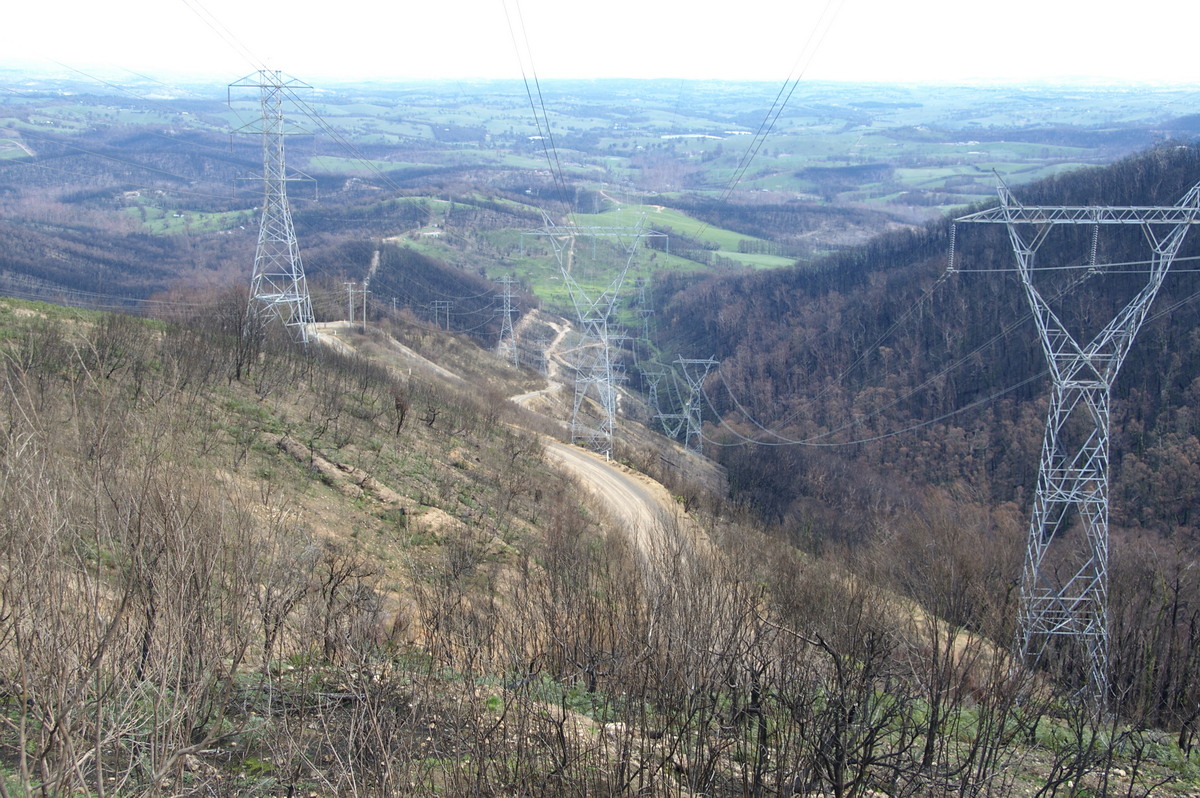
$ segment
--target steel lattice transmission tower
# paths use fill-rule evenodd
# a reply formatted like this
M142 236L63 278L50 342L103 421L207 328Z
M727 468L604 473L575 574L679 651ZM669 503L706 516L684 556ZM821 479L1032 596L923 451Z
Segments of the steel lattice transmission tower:
M686 413L662 413L659 392L659 385L670 375L666 371L644 371L643 375L648 383L648 391L649 403L654 411L653 419L659 421L666 436L674 439L678 438L686 419ZM674 383L668 383L668 387Z
M496 281L504 288L499 297L503 303L499 312L502 325L496 352L499 357L509 362L515 367L519 367L519 354L512 322L512 316L514 310L512 301L515 296L512 289L515 280L510 274Z
M297 340L308 343L314 318L286 191L287 182L306 178L289 176L284 154L285 122L283 106L285 97L296 88L311 88L293 79L284 78L279 71L262 70L229 85L233 87L258 88L260 98L261 118L253 130L261 135L263 166L263 200L248 312L251 317L265 324L264 311L270 310L290 329Z
M613 434L615 426L617 369L614 360L614 344L619 336L610 330L610 321L623 283L641 238L651 235L664 235L645 230L642 226L627 228L596 228L554 225L547 217L545 228L528 234L547 236L558 260L561 272L574 306L584 340L576 351L576 378L571 426L572 442L611 458L613 451ZM598 295L592 296L574 276L572 267L575 257L575 244L578 238L615 238L627 248L627 258L607 287ZM591 418L584 408L587 399L593 399L599 406L598 418Z
M1097 708L1105 706L1108 696L1109 427L1110 389L1190 226L1198 222L1200 183L1172 207L1028 207L1018 204L1003 184L998 207L959 218L956 222L1005 224L1017 263L1017 271L1036 324L1053 382L1030 523L1022 583L1016 649L1023 661L1038 661L1051 639L1062 636L1078 646L1085 661L1088 697ZM1139 225L1152 252L1146 285L1091 339L1083 342L1070 332L1034 282L1036 252L1054 227L1064 225ZM1054 540L1077 526L1081 526L1084 546L1061 561L1049 562L1046 556Z
M712 358L702 359L687 359L679 357L677 361L689 387L689 395L683 413L686 424L685 447L693 452L701 450L702 430L701 400L703 393L703 383L712 368L718 365L718 361Z

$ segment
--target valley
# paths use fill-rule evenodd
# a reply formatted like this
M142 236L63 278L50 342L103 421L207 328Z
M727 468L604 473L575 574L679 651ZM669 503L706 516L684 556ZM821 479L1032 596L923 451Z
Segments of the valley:
M1047 410L1045 365L1002 230L965 229L948 220L994 200L998 179L1027 205L1171 205L1198 180L1200 160L1191 88L809 86L746 159L775 87L735 82L547 81L546 127L531 124L525 88L506 82L320 86L289 110L287 189L315 319L307 347L246 313L262 195L260 140L230 133L253 122L259 99L212 86L133 82L115 94L84 77L18 78L0 102L0 362L5 383L0 414L0 794L62 795L1062 795L1186 796L1196 793L1200 684L1199 379L1194 234L1183 243L1111 396L1112 567L1107 572L1112 684L1105 713L1082 698L1079 653L1055 641L1035 667L1013 666L1021 571ZM1041 280L1065 324L1096 329L1141 288L1146 258L1140 229L1047 236ZM605 415L593 397L573 406L575 379L593 379L578 299L613 287L610 350L615 429L604 456L570 445L574 414ZM515 358L499 358L501 279L511 277ZM1053 537L1079 546L1082 522L1064 511ZM712 357L708 378L689 388L683 362Z

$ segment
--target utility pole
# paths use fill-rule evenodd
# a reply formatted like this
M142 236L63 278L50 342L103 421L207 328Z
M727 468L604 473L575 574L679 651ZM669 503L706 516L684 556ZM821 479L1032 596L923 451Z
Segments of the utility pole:
M347 293L347 326L353 328L355 315L354 311L355 305L355 294L360 295L362 299L361 322L361 330L365 335L367 320L367 295L370 293L365 282L362 288L357 288L357 281L348 281L342 284L346 287Z
M347 308L347 322L350 327L353 327L354 317L354 294L357 283L353 281L343 283L347 290L347 300L348 304Z
M496 351L499 357L509 362L515 367L519 366L519 355L512 323L514 293L512 287L515 281L512 275L507 275L497 281L504 289L498 298L502 300L502 307L498 312L501 318L502 326Z
M380 250L376 248L373 252L366 277L361 290L362 298L362 332L365 336L367 327L367 308L368 296L370 292L369 285L376 273L380 264Z
M287 182L305 178L288 176L284 152L285 123L283 109L283 98L296 88L311 88L292 79L285 79L279 71L262 70L229 86L258 88L260 97L261 117L257 131L262 139L263 181L262 210L247 315L261 324L266 322L261 311L268 310L280 319L298 341L307 344L311 334L314 317L286 192Z
M367 329L367 308L368 296L370 292L367 286L368 284L364 283L363 288L358 292L361 294L362 304L362 311L361 315L362 323L362 332L365 336Z
M1190 226L1200 221L1200 187L1198 183L1173 207L1022 207L1003 184L999 187L1000 206L956 219L956 223L998 223L1006 226L1017 263L1017 271L1033 315L1052 379L1050 402L1029 529L1022 584L1016 647L1020 659L1037 663L1051 639L1062 638L1078 648L1086 664L1086 696L1100 712L1108 701L1109 424L1111 387ZM1066 326L1035 284L1035 255L1052 229L1061 225L1139 225L1152 252L1147 283L1091 340L1081 342ZM1047 563L1046 556L1054 542L1080 526L1084 544L1077 553L1059 551L1063 562ZM1096 239L1092 240L1092 265L1095 270Z

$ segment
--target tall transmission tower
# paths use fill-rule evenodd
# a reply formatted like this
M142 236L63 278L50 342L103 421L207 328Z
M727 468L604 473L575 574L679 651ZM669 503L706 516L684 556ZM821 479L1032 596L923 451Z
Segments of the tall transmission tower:
M1175 206L1121 207L1021 206L1003 184L999 187L1000 206L959 218L956 222L1005 224L1016 260L1018 274L1034 318L1053 381L1025 557L1016 646L1021 659L1038 661L1051 639L1064 638L1077 648L1075 655L1083 657L1084 690L1095 708L1105 707L1108 697L1109 424L1111 387L1190 226L1200 221L1200 187L1198 183ZM1035 284L1035 255L1051 230L1061 225L1139 225L1152 252L1147 283L1099 332L1086 342L1075 338ZM1084 545L1075 553L1062 551L1053 563L1046 558L1053 543L1081 526ZM1091 261L1094 269L1096 244L1093 236Z
M258 88L262 115L256 127L262 141L263 175L263 194L261 218L250 291L248 315L265 324L264 312L268 311L278 317L299 342L309 342L314 317L286 192L286 184L305 177L289 177L284 154L285 122L283 103L285 97L296 88L312 88L291 78L284 78L279 71L262 70L234 83L230 87Z
M512 321L512 317L514 309L512 301L515 296L512 289L515 280L510 274L497 281L503 289L499 297L503 303L499 312L502 326L497 347L497 354L500 358L509 362L515 367L519 367L519 353L516 342Z
M613 434L615 426L617 369L614 363L614 346L618 337L610 329L610 321L623 283L641 238L647 235L664 235L659 233L648 233L643 227L615 228L556 226L547 217L545 228L530 234L547 236L555 253L565 283L574 306L584 340L576 351L576 377L571 426L572 442L611 458L613 453ZM575 244L578 238L614 238L627 247L627 258L606 288L594 296L583 287L574 274ZM598 416L591 416L584 406L590 398L599 405Z
M684 407L684 419L686 423L685 448L694 451L700 451L702 439L701 433L702 427L701 403L703 382L712 368L718 365L718 361L712 358L702 359L687 359L679 357L677 361L689 387L689 395Z
M654 419L661 423L665 436L676 440L682 431L687 417L686 413L666 413L662 412L659 394L659 386L669 374L664 371L644 371L643 375L648 383L649 404L654 410ZM674 383L668 383L669 386Z
M637 291L637 298L634 310L640 321L639 341L633 347L635 363L640 361L640 350L642 346L646 347L648 352L652 352L652 344L651 325L653 317L653 312L647 292L648 284L646 280L639 278L635 281L635 287Z

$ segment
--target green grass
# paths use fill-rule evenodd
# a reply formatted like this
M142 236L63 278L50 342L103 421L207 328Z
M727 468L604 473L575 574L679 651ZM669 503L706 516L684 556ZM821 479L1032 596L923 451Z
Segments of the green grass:
M9 138L0 139L0 159L15 159L28 157L28 154L22 145L17 140Z
M562 275L558 259L547 237L536 235L524 235L515 230L489 232L486 237L490 245L499 250L513 251L512 255L504 259L501 267L488 275L494 279L511 272L528 285L547 310L574 317L574 307ZM622 248L633 241L631 234L625 240L583 236L577 237L575 248L577 254L572 275L590 297L598 297L618 275L629 259L628 251ZM630 297L630 286L638 279L648 280L657 271L704 271L711 267L692 260L639 246L633 253L622 292L624 297ZM625 217L600 214L589 218L607 217L592 224L607 227L629 226ZM411 242L421 251L436 255L437 242ZM731 257L764 257L743 255L736 253L719 253Z
M254 224L256 218L254 210L222 212L204 212L184 210L169 210L146 204L136 204L125 208L124 213L138 221L146 232L157 235L169 235L216 232Z
M623 205L615 209L597 214L572 214L572 223L582 226L617 227L635 227L641 224L646 229L689 237L717 247L715 254L757 268L772 268L790 265L794 259L779 256L742 254L739 250L741 243L765 244L764 240L709 225L674 209L650 205Z

